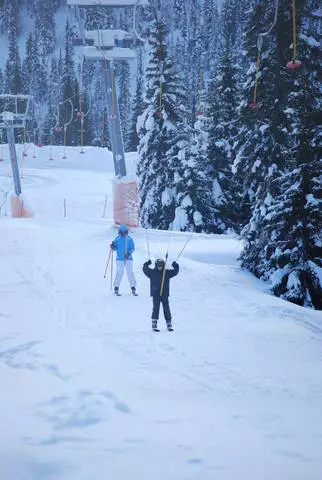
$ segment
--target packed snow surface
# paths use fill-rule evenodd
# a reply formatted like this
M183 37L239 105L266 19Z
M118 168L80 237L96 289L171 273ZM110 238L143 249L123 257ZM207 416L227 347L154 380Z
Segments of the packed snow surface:
M113 162L111 153L103 149L89 148L83 156L76 147L67 149L67 159L63 161L61 147L54 148L52 162L48 146L40 149L28 145L28 157L22 158L23 145L17 147L21 167L24 205L34 212L34 218L12 219L9 214L9 197L12 192L11 169L6 145L0 165L0 386L0 480L322 480L322 313L293 305L267 294L267 286L240 269L237 259L242 245L237 237L196 234L139 229L130 232L135 242L134 268L138 283L138 297L131 297L126 277L121 284L122 297L112 296L110 265L104 278L110 243L117 233L112 220L112 192ZM152 260L169 253L169 268L190 235L191 239L179 260L180 274L171 280L170 302L175 332L167 332L162 316L158 335L151 331L151 303L148 280L142 273L142 264L148 258L147 237ZM129 174L135 174L135 153L127 156Z

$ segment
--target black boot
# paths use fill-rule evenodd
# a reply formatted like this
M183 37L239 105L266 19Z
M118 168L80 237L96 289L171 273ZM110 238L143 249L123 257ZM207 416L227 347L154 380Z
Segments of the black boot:
M114 287L114 293L118 296L120 296L119 289L119 287Z
M169 322L167 322L167 330L169 331L173 331L173 327L171 321Z
M157 320L153 319L152 320L152 330L156 332L157 332L161 331L157 328Z
M135 296L139 295L136 293L136 287L131 287L132 294Z

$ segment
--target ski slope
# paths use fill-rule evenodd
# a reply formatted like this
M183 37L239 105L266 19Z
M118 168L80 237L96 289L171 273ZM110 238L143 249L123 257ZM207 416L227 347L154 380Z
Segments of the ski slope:
M267 294L265 285L239 269L237 259L241 247L238 239L231 236L210 236L194 234L179 261L181 273L171 281L170 303L175 331L168 333L161 315L159 334L151 331L151 303L148 280L142 273L142 264L147 258L146 230L139 228L131 233L135 241L134 268L138 283L138 297L131 297L126 277L121 284L121 298L112 295L109 269L104 279L109 244L116 233L112 220L112 190L113 164L111 154L104 149L90 148L81 156L77 148L68 148L66 161L59 147L54 148L54 161L49 161L49 148L36 149L37 158L32 159L33 146L21 166L25 205L35 212L31 219L13 219L1 209L0 230L0 480L322 480L322 313L295 306ZM176 258L187 238L187 233L173 232L170 241L168 231L149 231L151 259L164 256L168 246L170 263ZM0 164L0 196L11 188L10 165L5 151L5 161ZM129 174L135 170L134 154L127 156ZM22 146L16 146L21 160Z

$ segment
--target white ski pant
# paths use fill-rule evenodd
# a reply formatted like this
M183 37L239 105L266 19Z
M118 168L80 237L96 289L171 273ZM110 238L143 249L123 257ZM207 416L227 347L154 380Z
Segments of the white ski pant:
M118 261L117 259L116 263L116 267L117 269L116 276L114 282L114 287L119 287L123 277L124 273L124 267L125 267L127 275L128 280L131 287L136 287L136 280L133 271L133 260Z

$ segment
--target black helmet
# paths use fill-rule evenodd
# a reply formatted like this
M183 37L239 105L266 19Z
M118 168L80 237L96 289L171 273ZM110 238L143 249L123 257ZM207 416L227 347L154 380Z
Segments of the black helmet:
M163 259L157 259L155 262L155 267L157 268L161 267L164 268L165 263Z

